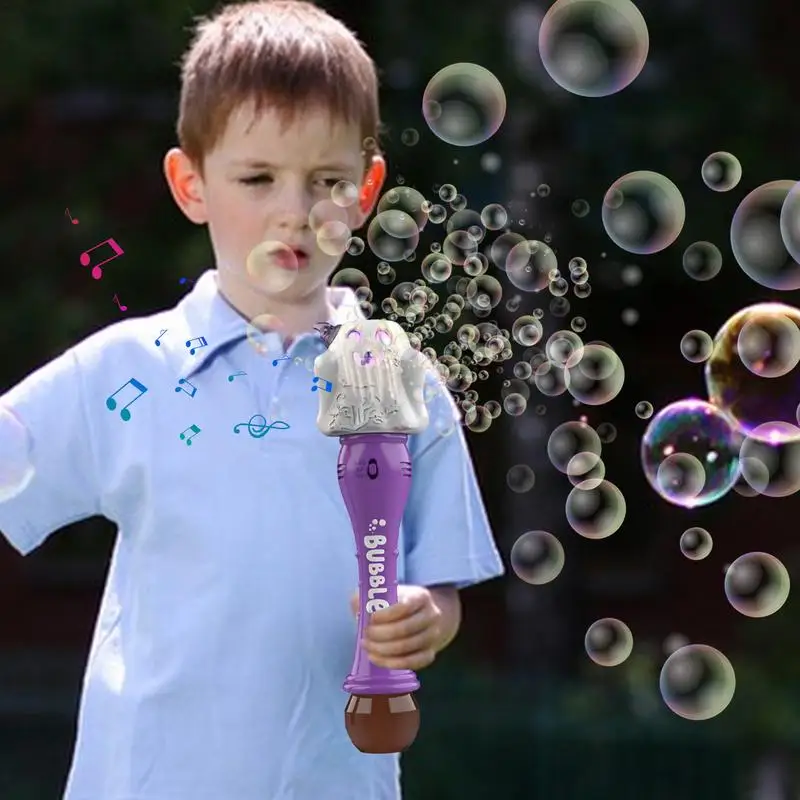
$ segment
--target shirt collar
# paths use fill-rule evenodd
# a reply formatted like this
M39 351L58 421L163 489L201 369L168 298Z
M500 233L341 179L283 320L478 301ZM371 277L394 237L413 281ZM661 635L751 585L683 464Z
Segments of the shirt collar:
M176 309L184 318L189 339L182 343L186 356L182 364L183 375L187 378L197 373L220 352L247 336L248 322L222 297L217 284L217 270L211 269L203 273L186 296L181 300ZM328 301L333 311L330 319L317 321L338 325L364 318L353 289L338 286L326 288ZM316 331L310 331L295 338L295 343L305 339L312 339L319 343L320 353L325 347ZM194 345L201 345L192 356L189 349ZM280 341L280 335L275 331L276 341ZM200 337L206 341L206 346L199 341Z

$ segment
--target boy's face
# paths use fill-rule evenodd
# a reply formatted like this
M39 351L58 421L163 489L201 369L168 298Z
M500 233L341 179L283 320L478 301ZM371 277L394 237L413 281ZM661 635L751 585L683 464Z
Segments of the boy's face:
M283 303L302 304L305 299L316 299L343 255L349 234L363 225L368 215L360 208L357 197L365 169L359 126L335 120L327 111L313 107L298 112L292 124L285 128L276 112L268 109L256 116L249 104L232 112L223 137L205 159L202 176L185 160L187 186L196 198L188 203L177 200L191 221L208 224L221 284L244 313L259 306L259 299L272 298ZM344 208L331 200L331 189L340 181L348 181L356 187L352 203ZM166 165L171 188L176 191Z

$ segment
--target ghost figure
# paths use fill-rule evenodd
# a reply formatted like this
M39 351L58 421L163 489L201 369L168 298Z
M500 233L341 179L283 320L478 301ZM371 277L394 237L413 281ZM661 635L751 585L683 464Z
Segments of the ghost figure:
M369 433L417 433L427 427L429 420L423 392L424 376L433 368L427 358L412 347L404 330L395 322L380 319L372 320L361 319L342 325L332 338L326 351L315 359L315 376L332 384L332 391L318 391L320 405L317 420L318 429L327 436Z

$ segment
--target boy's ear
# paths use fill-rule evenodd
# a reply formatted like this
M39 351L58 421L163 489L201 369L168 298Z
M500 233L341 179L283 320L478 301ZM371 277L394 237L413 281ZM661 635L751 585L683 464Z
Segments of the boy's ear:
M164 173L172 195L177 205L189 220L196 224L204 224L208 221L202 176L184 152L178 148L171 148L165 155L163 163Z
M360 216L356 227L360 228L372 212L380 196L386 177L387 170L386 163L383 157L375 154L371 160L371 164L364 178L360 192L359 205Z

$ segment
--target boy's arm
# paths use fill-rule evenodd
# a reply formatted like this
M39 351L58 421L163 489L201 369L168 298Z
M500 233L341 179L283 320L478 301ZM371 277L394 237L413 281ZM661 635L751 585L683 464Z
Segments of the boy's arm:
M0 398L0 463L6 466L0 473L0 531L19 553L26 555L36 548L53 532L69 524L98 514L97 472L90 437L81 371L74 350L69 350L31 374ZM16 481L25 461L32 470L28 483ZM16 482L24 488L18 492L9 484Z
M448 390L436 378L432 378L428 388L430 425L420 434L410 437L409 447L411 458L413 479L403 520L404 568L403 583L429 587L451 587L456 590L503 575L504 568L495 543L461 424L460 413ZM437 592L448 606L448 592Z

